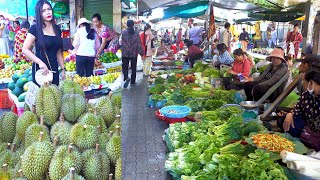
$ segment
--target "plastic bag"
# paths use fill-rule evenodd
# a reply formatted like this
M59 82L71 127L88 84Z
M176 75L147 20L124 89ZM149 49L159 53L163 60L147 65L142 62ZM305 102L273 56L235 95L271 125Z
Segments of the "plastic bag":
M290 42L289 46L289 50L288 54L290 55L294 55L295 53L294 49L294 45L293 42Z
M142 71L143 69L143 63L142 58L139 54L138 56L137 61L137 71Z

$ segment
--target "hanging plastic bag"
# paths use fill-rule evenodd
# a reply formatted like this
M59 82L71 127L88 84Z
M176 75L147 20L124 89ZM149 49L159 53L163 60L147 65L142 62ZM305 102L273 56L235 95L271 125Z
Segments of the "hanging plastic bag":
M295 54L294 50L294 46L293 42L290 42L289 46L289 50L288 55L294 55Z
M137 61L137 71L142 71L143 69L143 63L142 58L139 54L138 56Z

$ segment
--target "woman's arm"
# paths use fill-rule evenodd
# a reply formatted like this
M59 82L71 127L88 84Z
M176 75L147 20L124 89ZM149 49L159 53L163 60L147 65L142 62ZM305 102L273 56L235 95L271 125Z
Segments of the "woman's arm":
M102 37L102 42L100 46L100 47L97 52L96 57L100 57L99 56L103 50L107 43L107 41L106 37Z
M45 63L34 54L33 54L31 50L34 43L36 39L37 38L33 35L29 33L28 33L24 43L22 49L23 54L25 54L25 56L33 62L39 65L40 69L44 69L45 72L43 73L48 73L49 70L48 69Z
M80 37L78 32L76 32L75 35L73 43L73 45L75 49L75 51L77 51L79 47L80 43Z
M62 80L66 79L65 78L65 73L64 60L63 56L62 51L60 48L57 53L57 57L58 63L62 71L61 75L62 73ZM58 73L57 71L56 73Z

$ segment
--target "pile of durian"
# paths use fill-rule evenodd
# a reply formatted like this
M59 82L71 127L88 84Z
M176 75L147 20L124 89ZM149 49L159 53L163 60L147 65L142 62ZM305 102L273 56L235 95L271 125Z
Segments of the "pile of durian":
M85 99L83 91L79 85L71 81L65 80L58 86L47 84L39 89L36 96L35 107L30 111L26 111L18 118L13 112L6 112L1 115L0 120L0 167L0 179L3 180L71 180L114 180L121 180L121 123L120 119L121 107L121 96L106 96L99 98L98 102L93 105L88 103Z

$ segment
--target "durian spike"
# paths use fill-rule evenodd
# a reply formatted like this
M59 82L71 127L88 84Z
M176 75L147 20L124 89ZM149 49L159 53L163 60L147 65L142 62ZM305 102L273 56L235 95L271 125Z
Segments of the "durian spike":
M87 124L83 125L84 130L88 129L87 128L87 125L85 125Z
M68 153L70 154L72 152L73 148L72 144L71 146L70 144L68 147Z
M112 93L113 94L111 90L108 95L108 96L111 100L112 97Z
M109 134L110 139L113 135L113 131L110 131Z
M119 119L120 119L121 115L117 114L115 117Z
M96 128L98 129L98 134L101 134L102 130L101 126L100 125Z
M36 112L36 107L37 106L33 105L32 106L31 112L34 113Z
M61 112L60 115L60 121L63 122L64 122L65 118L64 120L64 113Z
M58 138L59 137L55 136L53 141L53 145L55 148L58 144Z
M99 153L99 144L97 142L96 147L96 153Z
M44 123L44 116L41 116L40 119L40 125L42 125L43 127Z
M7 149L9 149L10 151L11 147L11 143L7 143Z
M39 141L42 142L43 140L44 132L41 131L39 137Z
M94 107L94 115L97 115L97 107Z
M109 174L109 180L113 180L113 174Z
M48 172L46 172L45 176L46 180L50 180L50 177Z
M11 151L14 152L15 152L16 145L17 144L13 143L11 145Z
M8 170L8 164L3 164L2 167L4 172L7 172Z
M76 168L72 167L70 169L70 180L75 180L75 169Z
M116 126L115 129L116 127L116 133L115 131L116 136L120 136L120 126Z
M22 169L19 169L18 172L19 176L22 177L24 176Z

